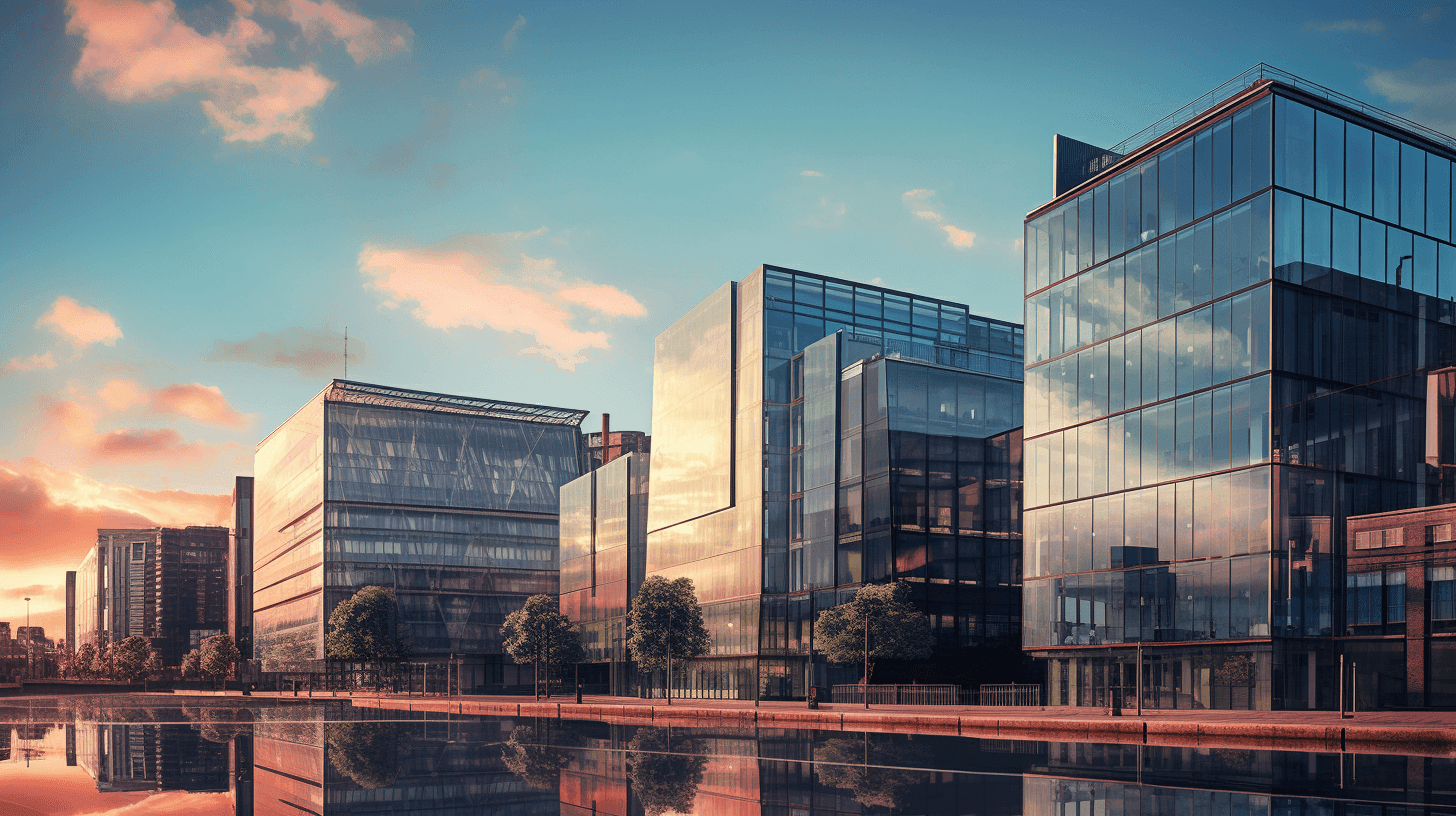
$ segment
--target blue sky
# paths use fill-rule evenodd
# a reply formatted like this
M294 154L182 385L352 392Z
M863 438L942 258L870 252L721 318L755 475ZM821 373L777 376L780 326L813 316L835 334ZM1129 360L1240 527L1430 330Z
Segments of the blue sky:
M0 342L0 518L0 564L71 563L88 544L70 526L45 524L46 513L71 513L77 531L105 512L170 524L213 521L233 475L250 473L252 445L337 374L344 326L351 336L351 379L613 413L614 428L648 428L653 337L721 283L766 262L964 301L977 313L1019 321L1021 216L1049 197L1052 134L1110 146L1261 60L1451 133L1456 127L1456 8L1451 3L1357 4L774 4L428 3L273 0L133 4L80 1L0 4L0 271L7 293ZM40 528L73 530L41 559L20 541Z

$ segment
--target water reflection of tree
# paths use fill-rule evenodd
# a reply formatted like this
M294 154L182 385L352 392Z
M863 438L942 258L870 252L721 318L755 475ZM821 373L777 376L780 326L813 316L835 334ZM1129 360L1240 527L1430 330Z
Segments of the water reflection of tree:
M654 816L669 811L685 814L691 813L706 764L707 745L703 740L690 737L671 738L669 729L648 726L639 728L629 744L626 759L632 788L648 816Z
M540 790L557 790L559 783L559 773L569 760L568 753L557 745L551 744L552 738L544 730L529 726L516 726L504 746L503 759L506 768L533 788Z
M399 722L361 721L330 723L325 728L325 738L329 749L328 756L334 768L363 788L379 788L393 785L398 775L399 765L405 753L408 732Z
M869 808L893 810L906 806L914 789L923 779L923 772L898 768L888 768L883 765L922 767L930 762L930 752L922 745L901 739L889 744L872 744L867 735L861 739L843 738L830 738L814 749L815 770L821 784L850 791L856 801Z
M217 743L227 743L237 736L251 734L253 717L251 710L244 708L204 708L201 713L201 735L207 740Z

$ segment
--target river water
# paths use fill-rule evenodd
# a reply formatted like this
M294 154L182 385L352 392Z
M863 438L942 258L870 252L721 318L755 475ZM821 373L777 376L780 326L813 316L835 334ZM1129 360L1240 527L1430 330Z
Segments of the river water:
M161 695L0 702L0 816L204 814L303 816L310 814L553 814L619 816L674 813L793 816L873 813L999 816L1292 816L1299 813L1385 816L1456 812L1456 758L1195 748L778 729L631 726L589 721L463 716L354 709L346 704L179 700Z

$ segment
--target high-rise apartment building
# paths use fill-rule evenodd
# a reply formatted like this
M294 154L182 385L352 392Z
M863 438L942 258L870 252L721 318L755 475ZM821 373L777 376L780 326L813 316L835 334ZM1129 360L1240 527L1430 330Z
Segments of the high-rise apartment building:
M989 595L980 593L986 567L986 507L980 503L986 441L1021 425L1021 326L972 316L966 305L764 265L742 281L727 283L657 337L654 368L652 486L648 500L647 574L693 578L712 640L711 653L672 678L677 694L720 697L803 696L807 684L859 677L852 669L835 672L811 656L813 615L845 599L862 583L905 578L934 619L943 645L979 645L989 634L1014 636L1019 603L1015 503L1008 488L993 551L1006 559L993 568L1000 584ZM997 471L1003 487L1012 479L1010 465ZM1008 435L1003 460L1019 454Z
M630 694L635 685L626 648L626 615L644 577L650 454L637 452L615 458L561 487L561 535L560 612L580 627L587 665L582 667L582 683L606 687L611 694Z
M1453 139L1261 64L1110 151L1059 139L1055 196L1026 218L1025 647L1047 662L1050 704L1105 706L1117 692L1130 702L1141 687L1144 708L1334 708L1347 516L1432 504L1443 496L1440 454L1426 449L1437 401L1432 371L1452 363L1456 261L1451 232Z
M99 529L97 545L89 551L77 571L75 646L91 642L99 647L137 634L150 639L164 665L179 666L182 656L210 636L222 633L227 624L228 589L227 580L228 528L195 526L185 528Z
M233 487L230 515L231 527L229 540L228 571L229 604L228 609L228 631L244 660L252 658L252 639L253 499L254 477L237 476Z
M448 395L335 380L257 446L254 471L253 652L265 672L324 670L324 628L333 607L367 585L394 588L414 661L462 660L461 685L467 689L516 681L516 668L503 657L501 624L531 594L557 592L559 487L580 475L580 424L587 412Z

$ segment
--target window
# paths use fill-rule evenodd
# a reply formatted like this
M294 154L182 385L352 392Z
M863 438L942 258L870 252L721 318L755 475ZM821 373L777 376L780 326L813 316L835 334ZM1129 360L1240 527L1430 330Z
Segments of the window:
M1427 567L1426 578L1428 587L1430 616L1432 620L1447 620L1456 619L1456 567Z
M1355 549L1362 550L1377 549L1402 545L1402 527L1378 530L1357 532L1355 536ZM1430 535L1428 527L1428 540ZM1450 525L1443 525L1449 528Z
M1428 545L1453 541L1452 533L1453 529L1453 524L1447 523L1448 524L1427 525L1425 528L1425 543Z

